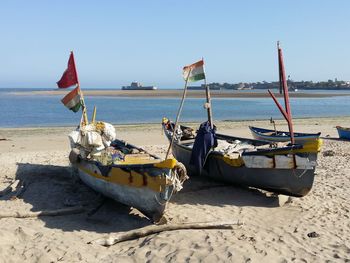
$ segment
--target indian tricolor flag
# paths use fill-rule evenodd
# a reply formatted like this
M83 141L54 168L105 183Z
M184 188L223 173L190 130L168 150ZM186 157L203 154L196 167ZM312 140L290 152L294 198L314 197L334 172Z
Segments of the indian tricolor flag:
M81 104L82 106L81 101L80 89L81 88L77 87L69 93L61 100L62 102L66 107L74 112L75 112L79 111Z
M183 77L186 81L188 77L188 82L193 82L205 79L204 64L204 63L203 59L195 63L184 67L183 70Z

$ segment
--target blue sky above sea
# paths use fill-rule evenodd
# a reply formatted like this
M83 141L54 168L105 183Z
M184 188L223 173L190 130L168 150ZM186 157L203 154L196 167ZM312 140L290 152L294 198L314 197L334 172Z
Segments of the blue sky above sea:
M133 81L139 81L145 85L154 85L160 88L181 88L183 84L181 73L182 67L204 57L208 82L239 82L274 81L278 80L276 42L280 39L283 49L287 74L294 80L311 80L318 81L331 79L350 80L350 54L348 29L350 25L348 17L350 2L345 0L325 1L308 0L282 1L273 0L267 1L252 0L244 1L180 1L44 1L6 1L1 2L0 15L0 33L2 37L0 44L0 88L56 88L55 83L61 76L66 67L70 50L74 50L78 72L82 88L119 88Z

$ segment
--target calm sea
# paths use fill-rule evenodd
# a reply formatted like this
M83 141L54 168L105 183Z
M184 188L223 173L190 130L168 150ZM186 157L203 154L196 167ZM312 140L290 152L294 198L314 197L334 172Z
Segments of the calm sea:
M81 114L72 112L65 108L60 100L63 96L19 95L13 95L9 89L0 89L0 127L25 127L48 126L60 126L77 125L80 120ZM93 106L97 105L97 119L116 124L147 123L160 123L163 116L175 119L178 107L180 102L180 98L131 98L103 97L85 97L88 108L88 114L91 116ZM219 98L212 100L213 106L213 116L215 120L244 120L267 119L271 117L278 119L283 118L274 104L271 98ZM294 118L307 117L321 117L344 116L350 115L350 92L348 96L343 96L324 98L303 98L291 99L292 114ZM194 99L190 98L185 101L183 112L180 118L181 121L194 121L199 122L206 120L206 112L203 108L204 99Z

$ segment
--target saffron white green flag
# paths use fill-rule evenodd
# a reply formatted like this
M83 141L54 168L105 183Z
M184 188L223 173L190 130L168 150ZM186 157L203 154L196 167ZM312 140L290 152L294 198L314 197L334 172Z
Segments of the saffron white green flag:
M205 79L204 65L204 61L202 60L199 61L195 63L184 67L183 70L183 78L186 80L188 77L188 82L193 82Z
M79 110L80 106L82 105L81 100L80 90L78 86L77 88L74 89L69 93L61 100L62 102L66 107L74 112L80 111Z

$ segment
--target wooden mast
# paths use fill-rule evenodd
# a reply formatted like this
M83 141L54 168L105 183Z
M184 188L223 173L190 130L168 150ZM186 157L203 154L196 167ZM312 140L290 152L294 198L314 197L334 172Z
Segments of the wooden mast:
M278 64L279 80L279 93L282 94L283 94L283 82L282 69L281 65L282 65L280 54L279 40L278 42L277 40L278 56Z
M173 131L172 138L167 151L165 158L166 159L168 158L169 154L175 138L176 132L178 125L179 116L180 116L184 103L185 97L186 97L188 82L189 77L192 71L192 68L191 68L188 73L187 77L186 78L184 89L181 102L177 113L175 124Z
M178 125L179 116L180 116L183 106L187 91L188 81L190 76L192 72L192 68L190 68L185 80L185 84L184 91L183 93L181 102L178 110L174 127L173 132L172 138L167 151L165 159L167 159L169 155L172 146L175 138L176 132ZM209 87L206 82L206 78L204 73L204 83L206 90L206 105L208 117L208 120L212 129L213 129L212 113L211 106L211 100ZM203 57L202 60L203 62Z
M206 103L208 118L209 124L210 122L211 129L213 129L213 123L212 112L211 99L209 85L208 87L206 80L206 76L204 79L206 91L206 97L207 105Z
M95 123L96 121L96 106L94 106L93 113L91 121L91 123Z
M88 122L87 111L84 99L83 93L80 88L80 84L76 67L73 51L71 51L74 67L75 72L77 81L77 87L79 88L79 92L81 96L82 108L83 120L84 120L83 124L86 125L88 125Z
M286 120L287 121L291 139L291 143L294 144L295 142L293 129L293 125L291 111L289 101L289 96L287 82L285 75L285 71L282 52L282 49L280 48L279 41L277 43L278 52L279 70L280 85L283 89L284 100L285 104L285 109L283 109L283 108L277 100L273 93L269 90L268 91L274 101L282 114Z

